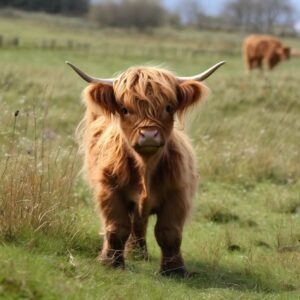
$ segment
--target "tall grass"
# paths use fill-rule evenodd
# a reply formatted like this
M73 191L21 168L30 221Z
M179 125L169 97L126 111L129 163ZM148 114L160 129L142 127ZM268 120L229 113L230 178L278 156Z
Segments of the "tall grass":
M213 96L202 108L190 131L195 141L197 149L198 158L203 176L209 180L236 183L255 184L261 182L268 181L280 184L294 184L299 183L300 173L300 135L297 129L300 125L299 118L300 106L298 100L300 96L299 90L295 86L295 78L290 76L277 77L270 73L267 78L258 73L257 79L244 75L239 78L224 78L222 85L213 87Z
M45 126L47 117L47 108L37 106L26 112L18 111L6 118L7 124L0 129L2 144L1 153L2 159L0 165L0 238L7 240L13 240L18 234L27 230L35 231L57 232L62 230L66 233L73 225L71 220L72 209L76 203L73 190L76 175L78 171L76 164L76 147L72 146L63 149L52 139L50 130Z

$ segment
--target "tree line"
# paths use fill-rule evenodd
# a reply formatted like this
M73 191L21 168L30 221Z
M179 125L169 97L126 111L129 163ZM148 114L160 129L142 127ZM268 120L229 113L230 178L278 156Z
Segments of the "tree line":
M79 15L83 15L87 13L90 7L90 0L51 0L47 1L43 0L0 0L0 8L6 7L29 11L43 11L49 13L55 14L59 14L72 15L70 14Z
M205 1L193 0L177 0L180 4L180 14L187 25L191 25L198 28L215 29L219 30L253 32L277 34L285 34L289 35L296 34L296 24L299 19L299 10L298 13L290 0L226 0L218 15L212 16L208 15L205 10Z
M35 11L43 11L51 13L58 13L70 15L82 15L95 21L102 26L106 26L126 28L134 27L143 30L149 27L157 27L166 25L179 27L190 26L201 29L230 30L239 30L253 32L291 34L295 33L295 25L299 16L296 12L290 0L227 0L218 15L214 16L210 16L205 12L205 0L174 0L174 7L166 7L163 0L91 0L53 0L49 1L33 0L0 0L0 7L13 7L26 10Z
M90 12L90 17L95 20L101 25L117 27L136 27L142 29L149 27L156 27L164 25L168 16L168 11L165 9L160 0L143 0L145 1L137 0L104 0L99 3L94 5Z
M232 25L241 29L244 30L259 32L269 32L271 33L281 28L282 31L293 30L297 20L297 14L293 6L289 0L250 0L252 1L244 0L236 0L232 1L228 1L225 6L223 12L224 17L231 21Z

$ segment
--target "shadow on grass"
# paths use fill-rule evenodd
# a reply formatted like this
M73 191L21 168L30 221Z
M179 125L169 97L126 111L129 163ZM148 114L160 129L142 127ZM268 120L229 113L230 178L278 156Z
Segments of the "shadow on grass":
M295 286L277 280L266 275L264 278L258 274L234 267L230 268L218 265L215 265L204 262L192 260L187 260L188 269L196 274L190 278L169 277L168 280L174 281L194 289L207 289L212 288L227 289L241 291L245 291L268 294L296 290ZM66 256L67 253L72 253L72 255L95 260L102 246L102 238L95 234L89 234L79 235L75 238L67 239L65 235L48 235L41 233L36 233L30 236L26 235L15 239L11 241L6 241L7 244L11 244L22 247L34 253L50 253L59 256ZM159 265L159 257L151 257L149 263L158 269ZM144 268L136 267L133 272L137 275L145 271ZM131 259L127 259L127 269L124 274L130 269ZM154 281L163 279L158 273L153 279ZM139 262L135 261L134 265L138 266Z
M196 274L189 278L183 279L176 277L170 277L170 280L178 281L178 283L185 284L191 288L196 289L203 289L214 288L227 289L260 293L275 293L295 290L296 287L287 284L285 285L281 282L277 282L269 278L262 278L260 275L234 268L230 269L225 267L212 265L204 262L188 261L187 265L191 266L190 271L194 271Z

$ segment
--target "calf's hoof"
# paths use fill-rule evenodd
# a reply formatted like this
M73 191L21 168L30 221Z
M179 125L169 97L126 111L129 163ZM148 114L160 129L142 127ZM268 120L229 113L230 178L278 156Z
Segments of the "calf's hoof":
M186 267L178 267L180 268L168 269L161 269L159 273L163 276L170 277L188 278L194 277L196 273L192 272L188 272L185 268Z
M123 255L115 255L112 257L102 254L101 253L98 257L98 260L102 265L111 267L115 268L124 269L125 267L124 259Z

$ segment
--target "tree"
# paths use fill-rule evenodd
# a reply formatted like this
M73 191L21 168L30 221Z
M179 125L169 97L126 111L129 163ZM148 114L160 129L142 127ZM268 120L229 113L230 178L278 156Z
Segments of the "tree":
M81 15L87 13L89 6L89 0L53 0L49 1L33 0L0 0L0 7L10 7L30 11L43 11L56 14L57 13Z
M155 27L159 26L163 24L167 13L161 4L161 0L122 0L116 1L103 1L99 4L95 5L91 11L91 17L96 20L102 25L117 27L127 27L125 28L134 27L138 28L142 31L148 27Z
M201 5L198 0L180 0L178 3L178 13L183 23L186 24L196 25L203 14L203 9Z
M231 0L226 3L223 10L223 14L226 16L227 22L236 27L249 31L272 33L278 28L288 28L293 31L295 23L295 18L293 6L289 0Z

